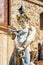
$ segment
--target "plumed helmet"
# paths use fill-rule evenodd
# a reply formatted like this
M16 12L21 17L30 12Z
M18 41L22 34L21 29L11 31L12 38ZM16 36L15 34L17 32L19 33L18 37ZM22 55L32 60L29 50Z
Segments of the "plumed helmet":
M24 13L24 9L22 5L21 6L19 9L19 13L22 14Z

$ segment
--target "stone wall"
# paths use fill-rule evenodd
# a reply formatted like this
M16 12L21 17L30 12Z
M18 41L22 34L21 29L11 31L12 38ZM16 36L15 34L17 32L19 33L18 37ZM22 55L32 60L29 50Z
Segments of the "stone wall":
M11 8L10 6L11 10L11 21L10 19L11 26L16 26L13 24L17 24L18 23L16 15L18 14L19 16L19 12L18 9L19 9L21 5L23 5L25 9L25 14L30 18L29 22L29 26L30 25L36 26L35 27L37 31L36 37L36 41L41 40L42 40L42 37L43 39L42 33L40 29L40 15L43 11L43 8L39 6L25 1L19 0L11 0ZM38 0L36 0L36 1L37 1Z

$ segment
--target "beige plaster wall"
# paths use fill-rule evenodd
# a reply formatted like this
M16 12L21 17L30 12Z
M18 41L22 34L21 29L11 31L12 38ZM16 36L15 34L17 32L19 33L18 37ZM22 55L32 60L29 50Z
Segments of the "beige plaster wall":
M13 52L14 48L14 42L11 38L10 36L6 35L6 33L2 31L0 31L0 65L9 65L10 58Z
M3 34L1 34L5 32L1 31L0 32L0 65L7 65L7 36Z

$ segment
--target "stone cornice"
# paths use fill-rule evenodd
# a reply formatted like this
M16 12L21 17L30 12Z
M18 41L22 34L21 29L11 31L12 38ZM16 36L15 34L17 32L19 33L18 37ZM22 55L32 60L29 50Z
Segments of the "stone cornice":
M7 32L11 29L16 30L16 28L15 27L7 26L0 26L0 31L3 31L9 33Z
M23 0L29 2L36 5L43 7L43 2L38 1L34 0Z

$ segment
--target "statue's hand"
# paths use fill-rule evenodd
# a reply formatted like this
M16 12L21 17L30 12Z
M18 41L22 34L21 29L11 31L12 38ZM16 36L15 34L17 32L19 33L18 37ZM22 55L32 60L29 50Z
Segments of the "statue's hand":
M18 52L20 52L24 50L24 49L25 48L21 47L16 48L18 49Z

